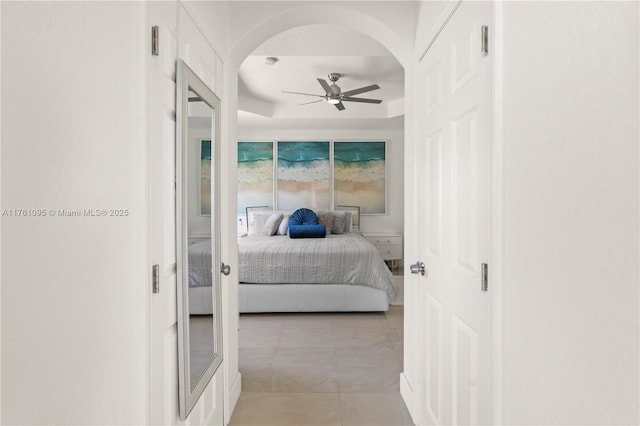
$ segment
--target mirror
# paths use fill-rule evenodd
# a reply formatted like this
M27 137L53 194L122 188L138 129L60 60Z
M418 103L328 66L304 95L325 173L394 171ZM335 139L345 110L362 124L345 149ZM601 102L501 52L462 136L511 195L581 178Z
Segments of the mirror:
M176 213L178 347L180 414L182 420L186 419L222 361L222 337L220 275L219 212L220 207L217 202L220 134L220 101L215 95L184 62L178 60L177 64Z

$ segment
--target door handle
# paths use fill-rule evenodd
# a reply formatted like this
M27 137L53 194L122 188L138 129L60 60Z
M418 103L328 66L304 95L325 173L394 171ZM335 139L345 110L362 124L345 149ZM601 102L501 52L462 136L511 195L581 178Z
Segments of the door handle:
M230 269L231 271L230 265L225 265L223 262L221 265L221 273L227 276L230 274Z
M418 261L414 264L410 265L410 271L412 274L416 274L420 273L424 277L426 273L426 270L424 262Z

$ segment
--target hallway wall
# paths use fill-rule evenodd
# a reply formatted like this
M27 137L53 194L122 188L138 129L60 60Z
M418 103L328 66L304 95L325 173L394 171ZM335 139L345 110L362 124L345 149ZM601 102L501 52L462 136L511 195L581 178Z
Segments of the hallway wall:
M143 2L116 3L2 2L2 209L44 209L45 216L3 216L2 221L2 417L2 424L144 424L147 412L147 302L145 165L146 161L145 116L146 10ZM85 216L84 209L127 209L126 216ZM62 210L79 211L80 216L62 216Z
M639 196L638 57L638 2L504 2L501 27L495 30L502 47L502 108L502 166L504 170L503 215L503 379L503 424L638 424L639 331L638 326Z

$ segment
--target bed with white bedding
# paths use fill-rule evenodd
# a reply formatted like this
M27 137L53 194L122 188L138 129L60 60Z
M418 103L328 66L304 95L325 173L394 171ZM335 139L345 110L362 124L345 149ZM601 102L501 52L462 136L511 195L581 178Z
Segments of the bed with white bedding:
M324 238L289 238L286 226L280 226L274 236L263 232L266 221L275 212L265 211L253 218L249 235L238 240L239 302L239 313L262 312L316 312L361 311L387 311L390 303L397 298L398 289L391 273L376 248L357 232L352 232L351 214L347 213L343 223L337 221L327 227L333 231ZM212 308L211 283L211 240L204 240L189 245L189 305L191 314L211 314ZM343 213L335 213L336 218Z
M285 235L266 236L258 233L239 239L239 312L372 311L387 311L390 302L395 300L398 290L391 273L376 249L358 233L348 232L340 234L330 234L323 238L292 239Z

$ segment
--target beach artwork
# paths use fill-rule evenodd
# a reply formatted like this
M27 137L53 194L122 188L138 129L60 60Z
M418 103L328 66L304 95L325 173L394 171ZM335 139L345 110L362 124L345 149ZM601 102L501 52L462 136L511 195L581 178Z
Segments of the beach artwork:
M328 210L330 206L330 161L329 157L331 144L327 141L299 142L278 141L277 183L277 205L279 210L295 210L302 207Z
M386 141L376 142L334 142L334 193L335 205L354 206L360 206L360 214L386 214Z
M200 215L211 215L211 157L212 152L211 145L211 140L201 140L200 143Z
M273 142L238 142L238 165L237 169L238 185L238 208L237 213L244 216L246 207L259 206L273 206L274 175Z

